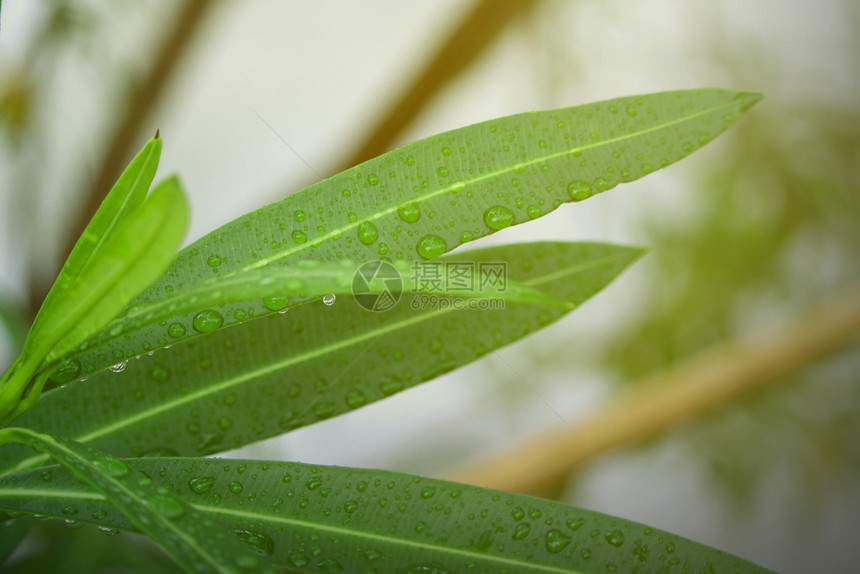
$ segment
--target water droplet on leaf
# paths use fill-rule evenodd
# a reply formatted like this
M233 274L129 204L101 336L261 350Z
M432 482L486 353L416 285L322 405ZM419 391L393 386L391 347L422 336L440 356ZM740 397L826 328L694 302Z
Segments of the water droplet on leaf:
M274 552L275 546L274 542L271 537L264 533L256 531L244 529L234 529L233 532L239 540L251 547L256 553L262 556L270 555Z
M591 187L587 182L580 180L576 180L569 183L567 187L568 193L572 200L579 201L586 199L592 195L592 191Z
M489 208L485 211L483 218L486 225L493 230L500 230L510 226L514 223L515 217L512 211L504 206L497 205Z
M182 337L186 332L185 326L181 323L176 322L171 324L168 328L168 334L170 337L177 338Z
M376 227L373 223L366 221L360 224L358 228L358 237L361 242L366 245L372 244L378 238L378 232Z
M196 477L189 480L187 484L191 490L197 494L204 494L209 491L217 478L210 476L205 477Z
M447 249L447 245L444 239L434 234L427 234L418 243L416 249L417 253L424 259L432 259L441 256Z
M194 329L201 333L207 333L217 330L223 323L223 318L217 311L211 310L204 310L195 315L192 322Z

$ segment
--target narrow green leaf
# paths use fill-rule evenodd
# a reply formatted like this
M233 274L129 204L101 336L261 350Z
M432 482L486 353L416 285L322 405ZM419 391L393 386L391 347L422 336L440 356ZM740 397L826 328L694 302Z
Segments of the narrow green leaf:
M278 564L311 572L419 572L554 573L659 572L663 574L698 572L745 574L769 572L745 560L667 532L630 521L538 498L386 471L262 461L205 459L142 459L124 461L138 472L143 472L213 522L216 528L231 533ZM52 468L26 472L0 479L0 507L60 517L66 504L81 508L80 519L114 529L130 529L129 521L110 507L99 494L78 483L60 469Z
M38 332L44 324L51 324L50 330L55 331L56 314L62 314L62 308L67 306L69 298L81 279L89 275L88 270L100 257L104 249L116 236L121 225L144 201L158 166L162 144L160 138L152 138L130 163L106 197L72 250L47 296L33 324L31 337L38 338ZM145 287L141 286L138 292Z
M70 482L74 484L76 479L83 482L102 498L112 511L121 513L128 525L145 534L165 549L178 564L189 572L236 573L241 569L258 569L260 561L225 530L214 525L195 508L153 481L152 475L145 471L131 469L126 462L77 443L24 429L12 427L0 430L0 444L10 441L20 442L44 451L69 472ZM66 518L78 512L73 503L74 498L69 498L64 513Z
M184 315L184 320L172 323L175 333L170 337L177 339L176 330L181 328L185 333L203 332L195 322L199 309L206 309L201 313L215 318L217 323L223 322L223 316L213 308L260 298L268 310L284 313L294 307L330 294L351 296L357 288L367 295L385 293L391 289L391 280L396 284L396 297L405 291L414 291L412 277L424 274L421 267L433 267L426 263L410 265L402 260L382 268L389 273L383 277L367 281L357 275L379 266L372 263L366 268L351 261L327 262L306 260L290 266L272 266L240 272L223 278L212 278L199 286L170 295L149 304L133 307L110 323L102 333L88 341L88 345L99 346L158 322ZM473 268L467 276L458 277L470 287L456 290L453 295L464 298L494 298L525 303L566 306L565 302L534 289L509 280L504 291L478 288L481 279ZM246 316L253 319L252 310Z
M19 357L0 380L0 426L7 424L37 400L48 374L57 367L57 359L73 350L103 327L134 297L163 272L184 234L187 221L187 205L176 178L163 183L146 198L146 192L156 169L161 143L156 139L149 142L124 173L108 195L72 252L36 318Z
M184 249L161 278L132 303L141 310L172 293L195 288L214 276L221 277L274 264L291 264L302 259L370 261L381 257L396 260L431 260L462 244L549 213L566 202L579 201L680 160L716 137L762 97L758 94L710 89L700 89L627 97L570 108L510 116L439 134L393 151L320 182L271 205L234 220ZM129 338L115 338L78 356L85 373L104 370L121 358L137 357L145 345L150 351L171 344L168 322L143 328ZM245 320L252 311L256 318L273 312L260 299L218 308L224 327Z
M121 373L103 372L49 393L18 424L50 433L64 434L122 457L160 453L186 456L212 454L272 436L349 411L434 378L519 339L564 316L569 309L505 302L488 310L432 306L428 294L420 294L383 313L371 313L347 299L328 307L319 302L294 308L287 313L218 330L208 336L180 342L167 350L129 362ZM576 306L601 289L643 253L640 249L593 243L547 243L490 247L452 256L444 261L473 264L507 262L507 276ZM22 449L0 448L0 469L23 468L45 462Z
M69 352L116 316L130 300L162 273L184 235L188 219L188 205L177 177L171 177L155 187L140 207L120 222L110 242L104 245L98 260L92 263L87 270L89 276L68 293L68 308L56 321L61 325L68 325L68 334L52 347L45 360L50 363Z

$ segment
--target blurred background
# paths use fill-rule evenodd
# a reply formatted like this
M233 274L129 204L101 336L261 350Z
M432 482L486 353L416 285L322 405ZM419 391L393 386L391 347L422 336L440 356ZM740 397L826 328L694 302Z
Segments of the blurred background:
M662 394L635 394L670 377L695 384L703 352L708 366L729 372L780 337L793 337L796 352L777 352L776 364L747 376L736 394L687 409L684 424L636 427L617 445L586 451L543 495L663 528L734 553L780 572L855 572L860 514L860 340L856 322L831 332L825 344L815 337L834 317L856 315L860 284L860 7L856 0L654 0L290 1L276 0L5 0L0 24L0 368L11 363L44 294L85 221L128 160L158 128L165 143L159 175L180 172L193 209L188 243L237 216L394 147L448 129L518 112L568 106L624 95L683 88L716 87L767 92L768 97L715 142L681 163L580 204L564 206L537 222L508 229L480 243L542 240L595 240L647 246L650 254L597 297L558 324L440 379L361 410L243 449L237 456L392 469L443 477L466 477L481 462L507 456L511 448L542 449L556 433L586 425L585 443L625 412L611 409L620 395L660 406ZM166 559L137 536L108 537L91 528L41 522L6 566L9 572L57 571L74 562L97 572L172 571ZM721 351L740 345L748 354L726 357Z

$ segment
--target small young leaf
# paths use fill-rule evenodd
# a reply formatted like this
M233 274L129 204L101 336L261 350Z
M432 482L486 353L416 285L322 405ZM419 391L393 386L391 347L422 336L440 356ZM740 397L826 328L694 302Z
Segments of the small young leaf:
M740 558L684 538L634 522L538 498L387 471L248 460L142 458L124 460L128 466L153 478L153 484L168 489L223 531L228 531L274 563L308 572L354 571L442 573L480 572L600 574L610 572L765 574L769 571ZM79 519L115 529L127 529L133 526L98 495L57 468L39 469L0 479L0 507L58 517L70 499L87 508Z
M240 568L258 571L262 562L225 529L213 524L209 518L153 480L153 476L147 471L134 470L123 460L109 456L77 443L21 428L12 427L0 430L0 444L12 441L22 443L44 451L64 468L71 472L72 477L84 483L124 516L127 523L160 545L188 572L207 573L237 573ZM73 496L66 500L64 518L78 514Z
M51 289L45 299L31 329L31 338L38 338L39 331L44 323L51 323L50 331L56 330L53 325L56 313L55 309L66 305L73 289L78 285L81 278L89 275L88 270L100 258L104 248L116 236L120 224L144 202L147 192L156 172L163 142L158 138L152 138L130 163L106 197L70 253Z
M0 380L0 426L7 424L36 401L48 375L58 365L57 360L103 328L128 302L162 273L183 236L187 222L187 205L176 178L164 182L146 199L146 193L156 170L161 144L159 139L149 142L122 175L101 206L73 250L35 319L20 356Z

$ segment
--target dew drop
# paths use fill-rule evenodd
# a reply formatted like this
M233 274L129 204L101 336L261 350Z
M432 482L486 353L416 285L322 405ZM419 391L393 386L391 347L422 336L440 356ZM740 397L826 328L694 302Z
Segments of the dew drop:
M634 117L638 114L636 107L632 105L627 105L626 108L626 112L630 117Z
M264 306L270 310L275 311L279 311L287 307L288 300L288 296L272 296L263 298L263 302Z
M568 183L567 190L569 195L573 201L580 201L586 199L592 195L592 191L591 187L587 182L580 180L576 180Z
M436 487L427 487L421 490L421 498L426 499L432 498L435 495L436 491Z
M171 324L168 328L168 335L173 338L178 338L183 336L186 332L185 326L181 323L176 322Z
M176 519L184 515L185 509L182 503L172 496L162 494L158 494L149 498L148 501L155 510L169 519Z
M527 537L530 532L530 524L527 522L518 524L512 537L513 540L521 540Z
M241 493L243 489L243 486L241 482L236 481L232 481L228 486L228 488L232 493L237 494Z
M116 373L120 373L124 371L127 365L127 361L121 361L121 362L114 364L109 367L112 372Z
M334 294L328 294L330 295L325 295L322 300L325 305L327 306L331 306L335 303L336 299L336 295Z
M62 514L70 516L75 515L79 512L77 508L73 506L67 506L62 509Z
M58 369L51 374L50 380L58 384L62 385L71 381L79 376L81 369L80 362L76 359L72 359L63 362Z
M251 530L241 529L234 529L233 534L241 541L253 549L259 556L265 556L273 554L275 547L274 542L271 537L264 533Z
M217 478L210 476L205 477L197 477L190 479L187 483L190 489L197 494L204 494L209 491Z
M513 510L511 514L514 519L514 520L518 521L524 518L525 514L524 510L522 508L518 507Z
M593 185L598 192L602 192L607 190L611 187L609 183L604 177L599 177L594 180Z
M309 560L306 555L301 554L297 553L289 556L288 560L291 565L297 568L300 568L308 564Z
M295 221L299 222L303 222L306 218L306 214L301 210L297 210L293 213Z
M466 186L465 182L461 181L457 181L452 184L450 188L452 192L458 193L464 190Z
M416 203L409 203L398 208L398 216L405 222L409 223L413 223L419 219L420 215L420 211Z
M541 216L541 210L539 206L535 205L529 205L527 209L527 213L530 219L535 219Z
M485 224L492 230L500 230L510 226L514 223L515 217L511 210L501 205L497 205L489 208L485 211L483 218Z
M559 553L569 544L571 539L567 535L556 529L552 529L546 532L545 540L546 549L552 553Z
M372 244L378 238L378 232L376 226L372 222L366 221L360 224L358 228L358 237L361 242L366 245Z
M400 380L390 377L384 377L379 386L380 390L387 396L392 395L404 389L404 385Z
M449 174L448 169L444 167L439 167L437 171L438 175L441 177L447 177Z
M222 262L222 260L220 256L216 255L211 255L207 260L207 264L211 267L218 267Z
M461 233L460 238L461 243L466 243L473 240L473 233L469 231L465 231Z
M349 407L353 409L358 408L366 404L367 400L366 395L362 391L358 390L353 390L346 394L346 403Z
M370 174L369 176L368 174L367 180L368 184L374 186L378 184L379 180L378 176L374 174Z
M623 533L619 530L614 530L606 535L607 542L613 546L618 547L622 546L624 542L624 537Z
M441 256L447 249L447 245L444 239L435 234L427 234L418 242L416 250L418 254L425 259L432 259Z
M307 242L307 235L303 231L299 230L294 230L291 234L293 241L297 244L303 244Z
M155 381L159 383L165 382L168 378L168 374L167 370L159 366L155 366L150 369L149 374L151 378Z
M337 560L331 559L327 559L318 563L317 566L320 571L327 572L339 572L343 571L343 567Z
M217 311L211 310L204 310L195 315L192 322L194 329L201 333L207 333L217 330L223 323L223 318Z

